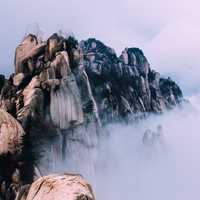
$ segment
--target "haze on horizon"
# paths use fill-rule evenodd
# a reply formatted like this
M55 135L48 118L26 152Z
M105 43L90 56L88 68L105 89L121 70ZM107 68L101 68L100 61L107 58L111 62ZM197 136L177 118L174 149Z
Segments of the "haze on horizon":
M170 0L166 1L156 0L126 0L117 2L114 0L103 0L99 1L95 0L85 0L84 2L80 0L62 0L58 1L52 0L33 1L27 0L9 0L0 2L0 24L1 28L0 35L1 40L0 45L0 73L8 75L14 70L13 64L15 48L26 33L32 31L39 25L44 37L48 37L51 34L60 30L67 32L73 32L75 36L78 40L86 39L89 37L94 37L104 42L105 44L114 48L118 54L126 47L137 47L141 48L148 59L152 67L163 74L172 76L186 93L197 90L200 83L200 79L198 78L200 61L199 53L200 51L200 40L199 36L200 30L200 24L199 20L200 15L199 8L200 3L196 0Z

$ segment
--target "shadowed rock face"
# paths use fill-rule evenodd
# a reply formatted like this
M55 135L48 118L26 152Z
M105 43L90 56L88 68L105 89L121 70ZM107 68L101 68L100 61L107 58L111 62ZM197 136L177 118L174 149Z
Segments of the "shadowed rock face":
M47 41L38 41L37 37L31 34L29 34L16 49L15 60L15 73L7 80L2 76L0 76L0 108L12 115L6 114L4 115L19 128L11 130L8 126L6 130L16 135L24 133L18 131L24 129L25 134L22 151L20 157L20 186L32 182L34 178L34 174L35 162L39 167L42 174L47 174L53 171L53 167L51 165L67 159L68 163L73 162L72 166L78 166L82 165L89 170L91 162L87 159L90 157L90 150L97 146L99 137L102 131L102 125L115 121L127 121L136 119L141 116L145 116L149 113L161 113L178 105L183 101L182 93L178 85L169 78L165 79L157 72L151 69L148 61L141 50L137 48L126 48L118 58L114 51L96 39L90 39L78 43L73 37L65 38L57 34L53 34ZM60 176L52 176L49 180L48 176L45 181L60 180ZM19 124L15 121L11 120L11 115L20 123L23 129L18 127ZM1 145L0 150L0 159L5 150ZM9 145L17 147L14 138ZM14 167L13 172L7 176L12 177L13 173L18 174ZM1 119L2 115L0 118L1 125L5 123ZM0 181L5 178L2 173ZM4 188L10 188L9 183ZM8 200L13 199L13 197L7 197ZM9 146L5 141L4 146ZM28 199L34 199L31 195ZM2 129L5 132L4 124ZM34 160L37 156L38 160ZM86 160L85 164L82 160Z
M106 123L110 121L121 119L128 116L129 114L134 115L141 113L145 114L150 112L159 113L180 103L182 99L182 92L176 83L169 79L161 78L159 73L152 70L146 58L141 50L137 48L126 48L122 53L120 57L118 58L113 50L97 40L93 39L89 39L89 40L81 42L81 47L84 53L84 65L90 81L93 93L99 109L99 114L103 122Z
M90 186L82 177L78 175L68 174L61 175L57 174L53 174L55 175L50 175L39 179L32 184L29 190L26 200L39 200L43 199L54 200L86 200L84 199L91 200L95 200L92 190Z
M4 76L0 74L0 92L1 94L1 90L4 85L5 81L5 77Z

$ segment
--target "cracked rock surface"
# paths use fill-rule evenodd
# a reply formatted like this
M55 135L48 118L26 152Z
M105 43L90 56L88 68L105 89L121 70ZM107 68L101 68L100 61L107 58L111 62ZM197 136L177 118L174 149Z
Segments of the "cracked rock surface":
M52 175L46 176L39 179L32 184L29 190L26 200L42 200L40 199L57 200L95 200L91 187L80 175L64 174L62 175L58 174L54 174Z

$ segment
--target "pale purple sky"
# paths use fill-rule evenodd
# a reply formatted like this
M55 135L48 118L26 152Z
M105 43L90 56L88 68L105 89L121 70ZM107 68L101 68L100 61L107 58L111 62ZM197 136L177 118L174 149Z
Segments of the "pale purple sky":
M172 74L186 91L200 87L199 69L200 63L200 14L199 10L200 4L198 0L124 0L122 1L112 0L32 0L1 0L0 5L0 73L9 74L14 70L13 64L14 52L16 46L27 32L32 31L36 31L36 24L39 24L45 38L54 32L61 30L68 32L73 32L77 39L81 40L90 37L96 37L115 49L118 54L126 47L141 47L153 67L164 74Z

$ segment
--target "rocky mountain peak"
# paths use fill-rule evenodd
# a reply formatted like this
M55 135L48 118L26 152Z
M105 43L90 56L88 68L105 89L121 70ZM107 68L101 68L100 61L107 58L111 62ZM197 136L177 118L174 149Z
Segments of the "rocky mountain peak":
M85 41L78 42L75 38L71 37L66 38L56 33L45 41L41 41L34 35L30 34L17 46L15 56L15 73L7 80L1 74L0 79L0 108L5 113L1 117L0 130L3 130L2 134L11 133L11 138L17 135L23 136L22 145L19 158L15 158L14 154L13 145L11 145L12 151L7 150L10 155L0 155L0 166L3 162L5 167L15 166L5 177L4 173L0 171L0 186L6 184L2 197L14 190L18 191L23 185L31 183L35 179L36 161L42 174L47 174L53 171L52 165L61 162L67 158L68 163L77 161L74 166L86 165L86 169L91 163L88 157L92 157L90 150L94 148L98 143L98 139L101 135L104 126L112 122L129 122L148 115L150 113L160 113L180 105L183 100L183 96L181 90L177 84L169 78L164 78L157 72L152 70L148 61L141 50L137 48L126 48L122 53L120 57L116 55L115 51L98 40L91 38ZM14 133L3 125L4 120L9 120L17 127L16 131L20 130L19 134ZM13 174L19 174L21 175L13 190ZM85 159L87 154L87 163L76 159L77 153L79 157ZM73 149L80 150L76 152L71 153Z

